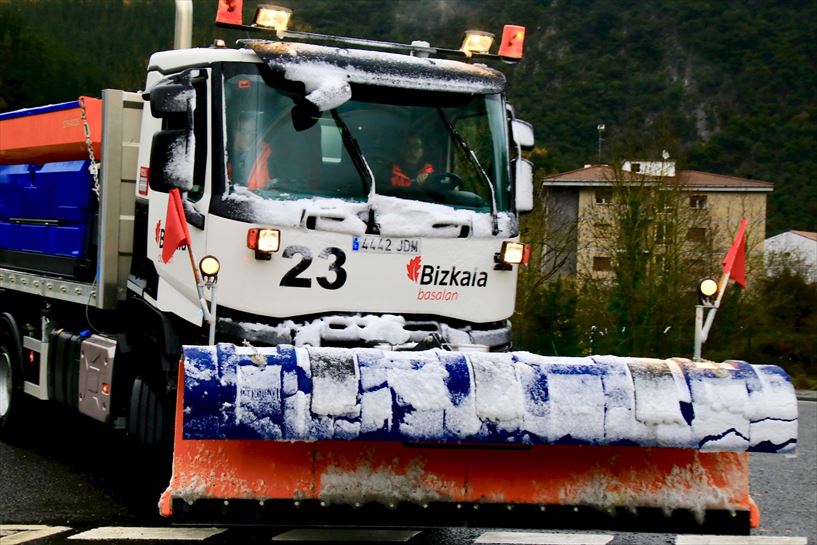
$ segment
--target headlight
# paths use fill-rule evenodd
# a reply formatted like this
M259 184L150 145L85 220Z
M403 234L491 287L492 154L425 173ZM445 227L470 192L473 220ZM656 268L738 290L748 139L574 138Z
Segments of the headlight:
M520 264L527 264L530 256L530 245L524 243L508 241L504 241L499 256L499 262L509 265Z
M255 251L257 259L271 259L271 254L278 251L280 247L280 230L271 228L250 228L247 233L247 247Z

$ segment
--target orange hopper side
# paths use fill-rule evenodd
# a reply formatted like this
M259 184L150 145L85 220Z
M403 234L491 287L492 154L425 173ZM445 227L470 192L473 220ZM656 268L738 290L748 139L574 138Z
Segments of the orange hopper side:
M82 97L76 101L50 105L0 114L0 164L42 163L83 159L88 159L88 151L80 107L80 100L84 100L87 120L96 160L100 160L101 150L102 116L102 101L95 98Z

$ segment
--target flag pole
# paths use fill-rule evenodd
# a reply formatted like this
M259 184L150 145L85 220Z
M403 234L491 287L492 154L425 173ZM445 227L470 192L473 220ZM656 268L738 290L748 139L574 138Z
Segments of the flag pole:
M196 285L198 286L202 285L202 284L195 261L192 250L192 241L188 241L187 247L188 251L188 254Z

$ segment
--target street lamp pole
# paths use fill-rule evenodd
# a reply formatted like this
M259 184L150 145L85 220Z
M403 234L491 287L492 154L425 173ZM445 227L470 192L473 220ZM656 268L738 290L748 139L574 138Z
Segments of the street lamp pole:
M602 164L602 147L604 139L603 137L603 133L606 129L605 123L601 123L597 125L598 137L598 164Z

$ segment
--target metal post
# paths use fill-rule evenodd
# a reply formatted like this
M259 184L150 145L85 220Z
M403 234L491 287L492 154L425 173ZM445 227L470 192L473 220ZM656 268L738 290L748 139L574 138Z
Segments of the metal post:
M210 313L211 317L209 333L208 345L211 346L215 344L215 337L217 317L217 286L215 282L210 287L211 292L211 296Z
M696 305L695 316L695 321L693 359L695 361L701 361L701 350L703 341L702 337L704 306L699 304L700 305Z
M192 47L192 30L193 4L192 0L175 0L176 11L174 41L174 49L187 49Z
M602 134L606 128L605 124L601 123L597 125L598 135L598 164L602 164L602 145L604 140Z

